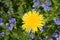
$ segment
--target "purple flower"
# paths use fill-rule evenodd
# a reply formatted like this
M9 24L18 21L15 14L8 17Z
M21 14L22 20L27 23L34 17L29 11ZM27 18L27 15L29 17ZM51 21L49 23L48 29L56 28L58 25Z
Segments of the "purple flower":
M40 0L36 0L33 5L33 7L38 7L40 4Z
M4 37L4 32L2 32L1 31L0 36Z
M60 25L60 19L58 18L54 18L54 23L58 25Z
M30 36L31 39L34 39L34 34L31 33Z
M54 34L53 32L52 37L58 38L59 36L59 34L55 33Z
M12 24L10 24L8 28L8 30L12 31L14 25Z
M9 23L12 23L16 24L16 19L15 18L11 18L7 21L9 21Z

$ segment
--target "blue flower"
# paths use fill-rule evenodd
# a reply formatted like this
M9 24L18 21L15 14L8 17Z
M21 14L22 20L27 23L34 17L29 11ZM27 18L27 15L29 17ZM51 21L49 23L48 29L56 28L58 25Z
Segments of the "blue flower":
M34 39L34 34L31 33L30 36L31 39Z
M10 24L8 28L8 30L12 31L14 25L12 24Z
M45 11L50 11L50 7L46 6L44 8Z
M48 27L48 26L45 26L39 30L42 32L44 31L49 28Z
M44 30L48 29L48 26L44 26L43 29Z
M58 25L60 25L60 19L58 18L54 18L54 23Z
M2 18L0 18L0 22L2 22Z
M41 5L45 11L49 11L50 9L50 7L45 5L44 3Z
M9 23L12 23L16 24L16 19L15 18L11 18L7 21L9 21Z
M47 40L53 40L53 38L51 37Z
M3 24L2 19L1 17L0 20L0 24Z
M42 37L39 37L39 40L42 40Z
M40 0L35 0L37 1L33 0L35 1L33 5L33 7L38 7L40 4Z
M55 39L60 40L60 33L58 38Z
M44 8L46 6L43 2L41 6Z
M2 32L1 31L0 36L4 37L4 32Z
M41 7L42 6L44 10L45 11L50 11L50 7L49 7L51 4L52 3L48 0L44 1L47 3L42 3Z
M46 1L46 5L49 6L51 5L51 2L50 1Z
M59 34L55 33L54 34L53 32L52 37L58 38L59 36Z

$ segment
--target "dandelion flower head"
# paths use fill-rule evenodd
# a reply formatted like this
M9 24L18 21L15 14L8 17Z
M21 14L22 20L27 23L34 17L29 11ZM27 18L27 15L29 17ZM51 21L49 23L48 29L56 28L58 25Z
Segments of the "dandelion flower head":
M21 23L23 23L22 28L26 30L25 31L29 32L31 29L33 33L34 32L38 31L38 28L41 28L44 24L44 18L42 14L38 14L40 13L35 11L30 11L26 13L25 13L22 18L23 22Z

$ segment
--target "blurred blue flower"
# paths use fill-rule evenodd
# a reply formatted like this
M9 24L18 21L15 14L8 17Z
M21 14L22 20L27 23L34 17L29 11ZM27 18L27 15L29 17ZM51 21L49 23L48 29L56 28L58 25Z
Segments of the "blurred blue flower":
M49 7L51 4L52 3L48 0L44 1L47 3L42 3L41 7L42 6L44 10L45 11L50 11L50 7Z
M58 38L55 39L60 40L60 33Z
M45 11L50 11L50 7L46 6L44 8Z
M34 34L31 33L30 36L31 39L34 39Z
M54 23L58 25L60 25L60 19L58 18L54 18Z
M43 2L41 6L44 8L46 6Z
M12 31L14 25L12 24L10 24L8 28L8 30Z
M54 34L53 32L52 37L58 38L59 36L59 34L55 33Z
M39 30L42 32L44 31L49 28L48 27L48 26L45 26Z
M15 18L11 18L7 21L9 21L9 23L12 23L16 24L16 19Z
M3 24L2 19L1 17L0 20L0 24Z
M48 26L44 26L43 29L44 30L48 29Z
M49 11L50 9L50 7L45 5L44 3L41 5L45 11Z
M39 37L39 40L42 40L42 37Z
M53 38L51 37L47 40L53 40Z
M51 5L51 1L46 1L46 5L49 6Z
M1 31L0 36L4 37L4 32L2 32Z
M38 7L40 4L40 0L35 0L37 1L33 0L34 2L33 7Z
M0 18L0 22L2 22L2 18Z

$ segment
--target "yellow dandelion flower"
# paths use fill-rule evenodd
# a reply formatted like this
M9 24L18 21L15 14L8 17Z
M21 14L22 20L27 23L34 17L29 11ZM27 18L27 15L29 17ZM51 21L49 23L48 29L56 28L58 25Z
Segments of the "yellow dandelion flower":
M30 32L28 31L32 30L32 32L38 31L38 28L41 28L44 24L44 18L42 14L39 15L39 13L35 11L30 11L26 13L25 13L22 18L23 22L22 28L26 30L24 31Z

